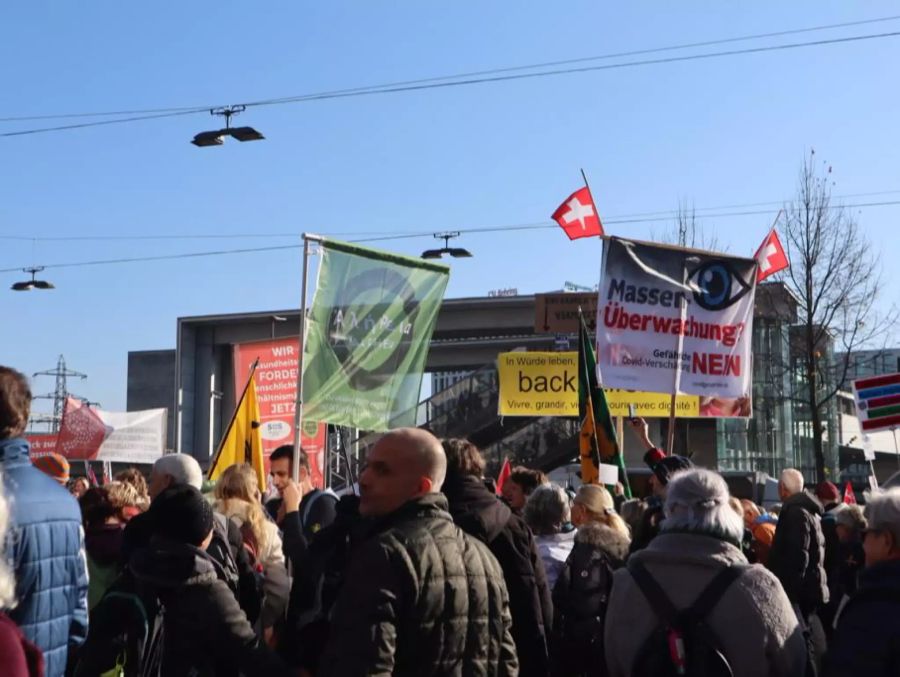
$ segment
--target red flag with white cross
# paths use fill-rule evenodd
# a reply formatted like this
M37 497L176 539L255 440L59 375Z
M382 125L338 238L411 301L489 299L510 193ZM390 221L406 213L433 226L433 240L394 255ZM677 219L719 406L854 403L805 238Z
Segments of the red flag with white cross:
M570 240L586 237L594 237L603 235L603 228L589 189L587 185L572 194L557 208L552 217L563 229Z
M760 247L757 251L754 258L758 261L757 283L774 274L789 267L789 262L784 249L776 232L773 228Z

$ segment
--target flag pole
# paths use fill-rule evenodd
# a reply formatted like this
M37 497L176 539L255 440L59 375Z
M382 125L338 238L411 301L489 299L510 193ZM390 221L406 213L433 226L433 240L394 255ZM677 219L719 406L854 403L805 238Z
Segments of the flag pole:
M251 365L249 376L240 397L237 401L234 411L222 437L219 442L215 454L211 460L207 470L207 476L209 476L211 470L215 468L220 456L225 442L234 424L242 404L247 394L247 392L253 379L260 360L257 357Z
M312 238L309 234L303 233L303 251L300 316L298 364L297 373L294 431L293 456L291 475L294 482L298 482L299 478L301 439L301 435L303 415L303 359L306 330L306 325L308 274L310 250L309 245Z
M669 456L673 455L676 419L676 409L677 395L680 385L680 381L682 369L682 362L681 357L684 345L684 333L683 329L685 322L687 310L684 295L679 296L680 320L680 324L682 331L677 336L675 362L676 362L672 395L671 393L669 419L667 435L667 447L666 452ZM683 287L687 288L687 270L684 264L683 269L682 281Z
M601 233L602 231L602 221L600 218L599 211L591 189L585 172L583 168L580 168L580 171L586 188L587 188L593 207L595 211L595 216L597 220L601 225ZM606 236L605 237L602 233L599 237L604 240Z

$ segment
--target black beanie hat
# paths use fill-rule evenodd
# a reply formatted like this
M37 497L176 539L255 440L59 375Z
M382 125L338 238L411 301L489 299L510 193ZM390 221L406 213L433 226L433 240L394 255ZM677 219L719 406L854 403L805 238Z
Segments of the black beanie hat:
M659 449L652 449L645 454L644 460L662 484L667 485L672 475L677 471L693 468L693 463L686 457L677 455L665 456Z
M149 511L155 534L172 542L200 546L213 528L213 510L210 504L197 489L189 485L177 485L163 491L151 504Z

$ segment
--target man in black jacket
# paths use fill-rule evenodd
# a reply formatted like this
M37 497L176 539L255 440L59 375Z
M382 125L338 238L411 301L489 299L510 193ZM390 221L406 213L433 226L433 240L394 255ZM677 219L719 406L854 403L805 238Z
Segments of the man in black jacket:
M542 562L536 548L532 532L522 519L487 489L482 479L485 463L483 456L473 443L460 439L447 439L442 442L447 458L447 475L442 491L448 500L451 515L458 526L487 545L500 564L509 594L512 620L512 633L520 663L520 676L545 676L549 673L548 638L553 618L551 596Z
M818 667L825 650L825 637L821 622L815 612L829 600L829 593L824 565L825 543L821 525L823 506L817 498L804 490L804 479L800 471L789 467L783 471L779 483L779 494L782 500L782 506L769 556L767 566L779 579L789 599L795 608L807 635L811 659Z
M355 675L436 676L478 675L503 677L518 675L518 664L510 629L509 599L499 564L484 544L466 534L453 523L445 498L439 493L446 473L446 458L439 441L430 433L417 429L400 429L389 432L379 440L368 455L367 464L360 476L360 514L371 521L367 538L354 548L344 584L333 609L331 633L319 670L318 677L351 677Z

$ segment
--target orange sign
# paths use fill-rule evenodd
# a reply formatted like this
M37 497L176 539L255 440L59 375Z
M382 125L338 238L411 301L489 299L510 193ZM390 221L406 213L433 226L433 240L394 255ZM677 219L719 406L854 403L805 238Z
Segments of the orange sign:
M277 447L294 443L294 416L296 405L299 343L297 337L238 344L234 345L235 388L236 398L240 396L253 362L259 359L255 377L261 420L263 451L267 462L270 455ZM304 421L301 437L301 447L308 453L313 484L321 489L324 485L324 454L326 430L325 424Z

